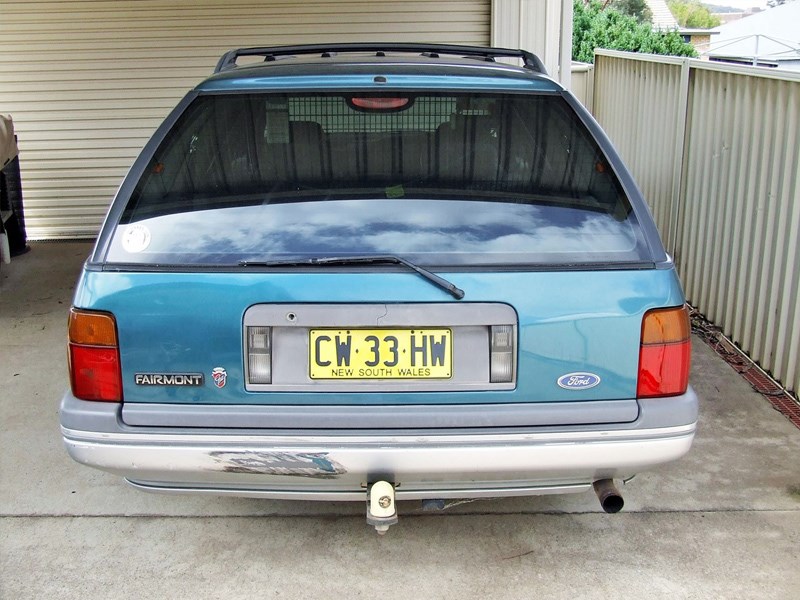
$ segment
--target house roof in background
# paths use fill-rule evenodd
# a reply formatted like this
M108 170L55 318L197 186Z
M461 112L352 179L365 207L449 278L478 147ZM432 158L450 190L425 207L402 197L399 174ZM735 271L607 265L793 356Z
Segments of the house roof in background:
M666 0L645 0L652 14L652 20L653 28L659 30L674 30L679 28L678 22L673 15L667 5Z
M713 57L728 57L755 58L772 61L800 61L800 1L793 1L721 26L715 29L720 34L715 37L710 49L706 54Z

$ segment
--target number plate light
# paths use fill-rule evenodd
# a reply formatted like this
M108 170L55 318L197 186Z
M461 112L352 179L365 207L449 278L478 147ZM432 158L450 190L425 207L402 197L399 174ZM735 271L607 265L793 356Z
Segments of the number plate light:
M260 326L249 326L247 331L248 381L252 384L271 384L271 328Z
M513 327L509 325L498 325L491 328L490 382L495 383L509 383L514 381L514 346L515 344Z

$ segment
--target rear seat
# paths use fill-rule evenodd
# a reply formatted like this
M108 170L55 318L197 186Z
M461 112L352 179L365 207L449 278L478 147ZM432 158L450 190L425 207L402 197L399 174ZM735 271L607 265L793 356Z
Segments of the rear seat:
M317 183L330 177L330 161L328 148L322 128L319 123L306 121L289 122L289 143L277 142L265 142L261 149L259 163L262 180L270 182L295 183Z
M584 144L577 144L563 133L574 130L564 126L560 119L561 115L543 112L534 120L524 121L512 110L501 112L495 114L472 116L456 115L438 128L436 160L439 183L446 186L449 181L456 186L464 185L494 189L498 182L511 191L539 191L546 194L566 187L580 190L602 202L607 200L613 203L617 192L609 187L609 179L596 172L594 162L598 159L593 154L584 152L578 157L575 153L577 148L589 148Z
M366 184L378 187L412 183L423 186L427 183L456 188L463 186L495 190L498 183L511 191L557 192L566 187L592 196L602 203L613 203L617 193L603 174L595 168L596 157L585 144L576 144L564 134L575 129L563 126L564 116L551 110L535 112L534 117L523 121L512 105L496 105L493 114L455 114L434 132L412 130L359 133L326 133L317 121L290 121L286 111L272 121L261 111L251 111L244 100L214 113L216 144L206 146L183 165L179 156L161 156L166 165L171 189L190 189L195 193L203 193L208 190L304 186L326 188L332 185L359 187ZM574 155L575 148L584 148L583 156ZM195 181L203 181L203 189L195 189ZM466 105L464 112L478 110ZM242 117L253 113L254 120ZM152 184L165 185L160 179ZM181 145L193 143L187 139Z
M470 116L456 115L450 121L439 126L436 136L437 140L437 151L436 156L438 180L442 183L448 182L472 184L489 181L496 181L503 157L503 147L501 143L500 124L493 116ZM456 152L452 149L460 149Z
M510 115L508 123L503 123L500 115L470 116L455 115L450 121L441 125L435 133L416 131L326 134L319 123L308 121L289 122L288 143L263 141L258 150L261 181L326 187L333 182L360 184L367 182L388 186L413 181L417 183L436 181L440 185L493 185L499 180L519 188L557 189L576 174L565 171L568 160L558 161L559 153L569 152L570 141L557 138L559 128L546 120L534 123L515 123ZM586 181L587 188L592 187L592 182ZM593 160L590 156L579 160Z
M385 185L392 185L408 181L424 181L430 179L434 172L433 150L434 146L434 137L430 133L413 131L350 134L333 133L328 135L332 177L339 181L371 181Z

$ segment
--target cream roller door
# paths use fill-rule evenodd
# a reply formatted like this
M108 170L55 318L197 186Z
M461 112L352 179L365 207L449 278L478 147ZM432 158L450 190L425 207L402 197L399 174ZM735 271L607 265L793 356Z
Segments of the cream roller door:
M0 22L0 113L12 114L19 139L26 226L30 240L95 236L115 191L134 158L166 114L188 90L210 74L220 55L230 48L246 46L353 41L412 41L488 45L490 40L490 0L335 0L246 2L210 0L54 1L3 1Z

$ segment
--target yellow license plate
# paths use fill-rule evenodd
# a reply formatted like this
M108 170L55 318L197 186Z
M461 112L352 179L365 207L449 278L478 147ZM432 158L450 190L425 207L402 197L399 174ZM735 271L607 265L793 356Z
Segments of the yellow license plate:
M314 329L309 331L309 348L310 352L309 369L311 379L350 379L369 380L392 379L447 379L452 377L452 333L450 329L442 328L416 329Z

